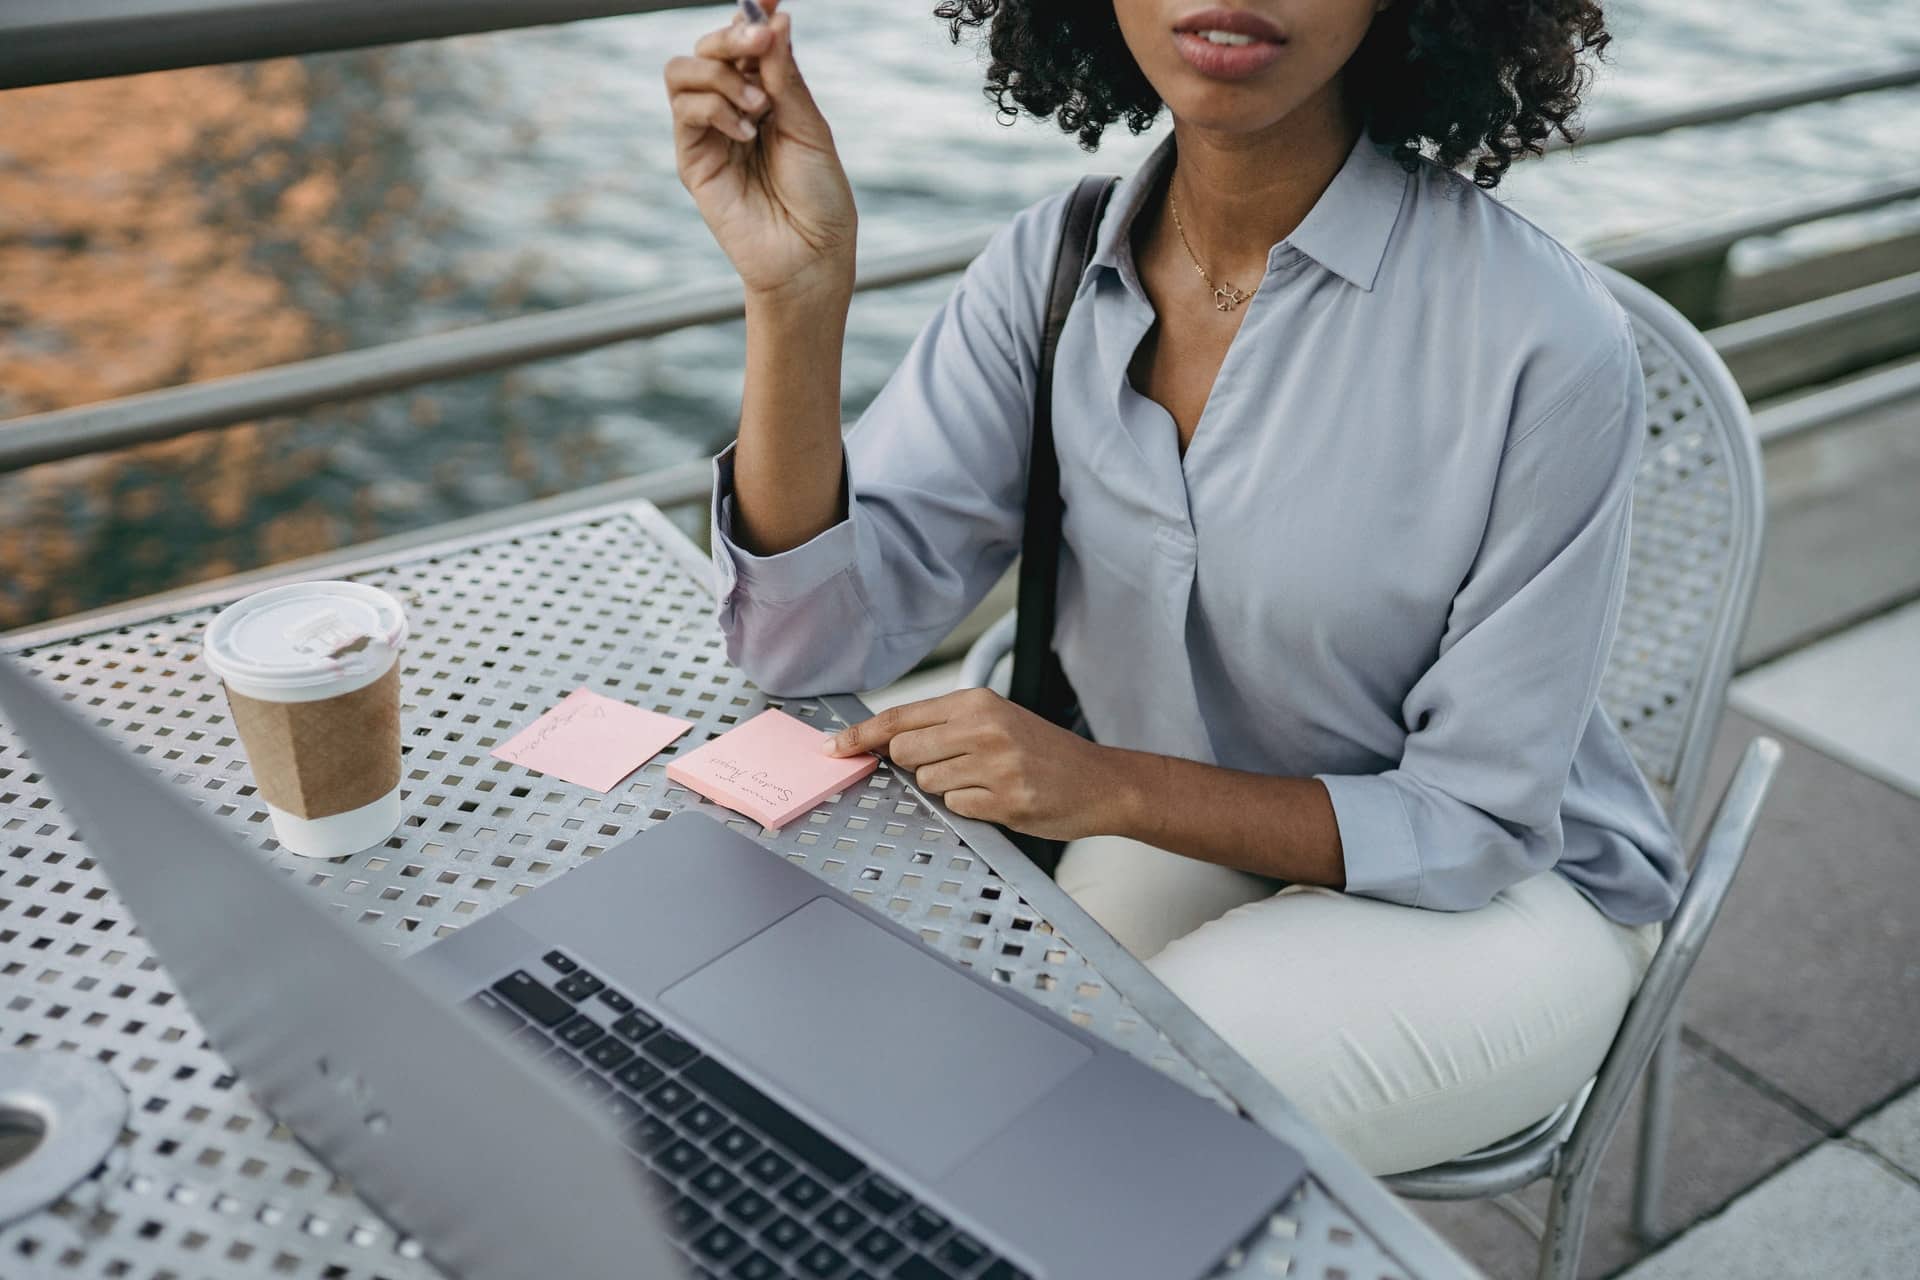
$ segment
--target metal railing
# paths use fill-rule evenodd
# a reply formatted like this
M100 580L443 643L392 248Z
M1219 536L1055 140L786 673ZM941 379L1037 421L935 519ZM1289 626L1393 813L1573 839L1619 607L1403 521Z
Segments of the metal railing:
M694 6L698 0L3 0L0 4L0 89L328 51Z
M297 411L742 317L745 299L737 278L723 278L666 292L566 308L0 422L0 473ZM404 6L377 0L16 0L0 8L0 86L370 44L612 14L689 7L686 0L420 0ZM1920 170L1824 197L1804 198L1709 222L1592 247L1589 256L1663 289L1699 323L1710 319L1728 248L1739 239L1920 195ZM1830 77L1729 102L1651 114L1588 128L1581 145L1616 141L1920 82L1920 60L1870 73ZM994 228L980 228L942 246L885 256L860 266L855 290L885 288L962 271L983 247ZM89 50L85 67L74 67L72 50Z

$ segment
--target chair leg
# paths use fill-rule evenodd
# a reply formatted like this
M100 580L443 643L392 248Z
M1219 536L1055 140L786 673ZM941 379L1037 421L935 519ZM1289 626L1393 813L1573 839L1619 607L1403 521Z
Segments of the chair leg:
M1547 1217L1540 1241L1537 1280L1576 1280L1597 1166L1597 1155L1580 1168L1573 1168L1564 1163L1556 1171L1551 1184Z
M1641 1243L1650 1245L1662 1236L1662 1202L1673 1086L1679 1057L1679 1021L1677 1008L1652 1055L1645 1076L1633 1208L1633 1228Z

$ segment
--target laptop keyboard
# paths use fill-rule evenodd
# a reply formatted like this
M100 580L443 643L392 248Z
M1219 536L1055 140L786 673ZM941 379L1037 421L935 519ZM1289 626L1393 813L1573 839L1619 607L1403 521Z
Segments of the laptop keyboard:
M804 1277L815 1280L1026 1280L1026 1275L739 1076L663 1026L658 1018L556 949L544 956L541 971L517 970L466 1001L541 1055L547 1065L587 1094L643 1163L665 1209L665 1225L700 1277L734 1280Z

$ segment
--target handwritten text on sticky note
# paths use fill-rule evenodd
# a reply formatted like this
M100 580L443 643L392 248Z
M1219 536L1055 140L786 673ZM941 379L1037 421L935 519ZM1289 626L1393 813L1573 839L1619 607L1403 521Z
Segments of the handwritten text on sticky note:
M490 753L495 757L602 792L608 791L634 770L692 727L691 723L614 700L583 687L575 690L550 710Z
M872 773L879 760L870 754L843 759L823 754L820 744L828 735L779 710L770 708L729 732L668 763L667 778L770 828L780 828L824 799Z

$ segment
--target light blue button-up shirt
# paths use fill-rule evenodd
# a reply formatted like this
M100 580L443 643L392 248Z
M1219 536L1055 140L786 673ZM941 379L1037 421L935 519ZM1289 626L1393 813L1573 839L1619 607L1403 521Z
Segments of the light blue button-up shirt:
M1095 741L1273 775L1317 777L1329 790L1343 846L1347 891L1425 908L1474 909L1517 881L1552 868L1623 924L1667 919L1684 876L1675 833L1596 696L1623 599L1633 483L1645 428L1643 374L1627 316L1595 274L1560 242L1462 177L1425 158L1411 175L1363 134L1301 225L1273 247L1183 459L1171 415L1129 384L1128 363L1156 317L1130 251L1130 224L1174 156L1172 133L1113 193L1057 351L1052 398L1065 513L1055 644ZM849 518L786 553L755 557L731 540L731 449L716 461L712 539L730 657L768 692L794 694L880 687L910 670L982 598L1019 552L1042 311L1068 190L1026 207L992 237L846 438Z

